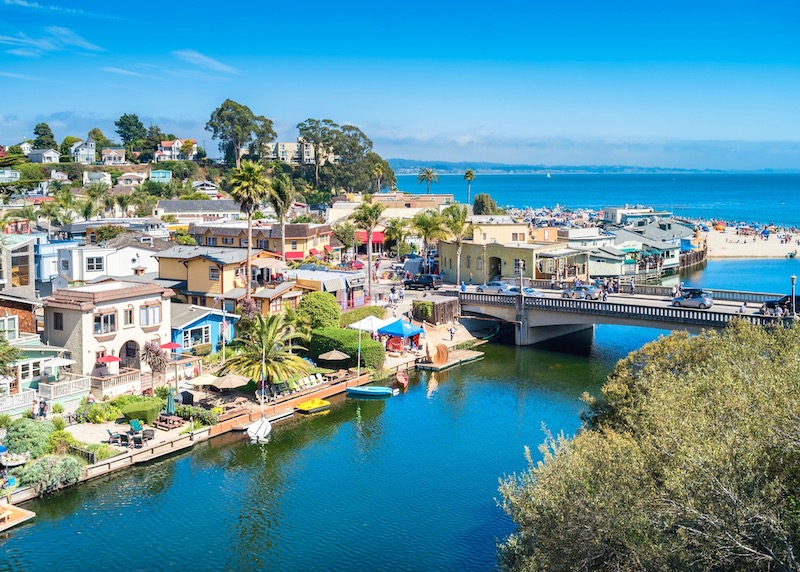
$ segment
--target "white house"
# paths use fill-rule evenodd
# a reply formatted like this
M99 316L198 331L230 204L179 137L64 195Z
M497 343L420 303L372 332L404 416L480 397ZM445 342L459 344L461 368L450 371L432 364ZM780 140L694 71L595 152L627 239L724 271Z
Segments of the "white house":
M101 150L101 160L102 164L107 166L124 165L128 163L125 156L125 148L106 148Z
M197 152L197 147L196 142L192 139L176 139L172 141L162 141L160 142L154 155L155 162L177 160L193 160ZM183 145L189 141L192 145L191 150L188 154L184 154L183 149Z
M58 163L60 155L56 150L50 149L34 149L28 154L28 158L31 163Z
M112 255L117 251L113 248L105 248L93 245L60 249L57 254L59 274L70 281L79 281L84 282L104 276L116 274L109 267L113 259ZM124 274L133 274L130 271Z
M97 171L83 171L83 185L86 186L90 184L97 183L102 183L107 185L110 187L112 184L112 176L108 173Z
M7 168L5 169L0 169L0 183L14 183L20 181L20 172L16 170Z
M52 168L50 175L50 180L57 182L67 184L71 182L67 174L56 170Z
M217 199L219 194L219 187L211 181L196 181L192 183L192 188L193 192L199 192L205 194L212 199Z
M148 175L143 173L127 172L120 176L117 180L117 185L132 186L136 186L142 184L148 177Z
M70 153L72 156L74 162L84 164L93 164L96 160L96 142L90 137L85 141L79 141L73 144L70 149Z
M18 144L25 156L28 156L29 154L33 149L33 145L29 141L25 141Z
M45 300L44 322L47 342L65 348L76 362L72 371L93 376L92 393L97 397L112 397L128 392L138 393L141 389L140 371L150 371L149 367L139 359L146 342L154 342L160 345L170 340L171 307L170 301L173 291L153 283L127 282L110 279L99 283L58 290Z

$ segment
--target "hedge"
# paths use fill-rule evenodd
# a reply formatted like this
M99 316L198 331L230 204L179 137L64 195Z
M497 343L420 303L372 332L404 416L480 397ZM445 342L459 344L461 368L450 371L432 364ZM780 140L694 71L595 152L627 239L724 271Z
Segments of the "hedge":
M321 328L313 330L309 350L310 356L316 361L319 355L334 349L338 350L352 357L330 364L345 368L356 367L358 351L358 330L334 328ZM382 370L384 364L385 356L384 346L379 342L372 340L368 334L361 333L361 360L362 366L377 370Z
M54 425L47 421L35 421L31 419L22 418L14 421L8 429L4 443L10 452L15 453L19 453L30 452L32 458L36 458L40 457L46 453L48 446L48 440L50 435L55 429Z
M340 318L339 323L341 327L346 327L370 316L374 316L380 319L384 319L386 313L385 308L377 306L362 306L362 307L343 313Z
M297 311L299 315L307 317L310 321L312 329L320 328L334 327L339 324L341 313L341 309L335 296L327 292L312 292L303 296L298 305Z
M127 404L122 410L122 414L126 421L130 422L131 420L138 419L142 421L146 424L151 424L155 420L163 406L161 399L153 399L151 400Z
M218 417L215 412L198 407L183 405L178 405L176 408L176 415L187 421L192 417L197 423L207 426L216 425L218 422Z
M81 464L77 459L71 456L57 456L53 455L41 458L25 466L19 473L20 484L24 486L31 486L39 493L49 493L77 482L81 473Z
M206 356L211 354L213 348L211 344L199 344L194 346L192 352L196 356Z

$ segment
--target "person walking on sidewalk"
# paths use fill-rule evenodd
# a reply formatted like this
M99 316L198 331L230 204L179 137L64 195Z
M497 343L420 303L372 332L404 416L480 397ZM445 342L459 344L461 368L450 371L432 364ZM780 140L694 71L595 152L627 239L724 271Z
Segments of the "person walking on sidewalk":
M630 292L633 297L635 294L635 282L633 278L631 278L630 281Z

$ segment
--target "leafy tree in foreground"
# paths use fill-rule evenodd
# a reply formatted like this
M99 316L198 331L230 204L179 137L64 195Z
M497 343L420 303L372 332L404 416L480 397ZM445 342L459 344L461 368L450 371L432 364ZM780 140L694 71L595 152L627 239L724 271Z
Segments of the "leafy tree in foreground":
M334 327L338 326L341 313L341 309L334 295L328 292L311 292L303 297L298 305L297 313L307 319L312 329L323 327Z
M542 449L544 460L536 465L529 457L529 469L502 481L503 506L520 527L501 547L502 564L513 570L721 570L744 571L799 570L797 555L800 548L800 388L800 327L766 329L739 321L722 333L708 332L695 337L680 332L647 345L619 362L596 400L587 396L590 407L585 430L572 439L549 437Z
M482 193L477 195L474 200L473 207L473 214L478 215L490 215L499 214L500 210L494 200L490 195Z

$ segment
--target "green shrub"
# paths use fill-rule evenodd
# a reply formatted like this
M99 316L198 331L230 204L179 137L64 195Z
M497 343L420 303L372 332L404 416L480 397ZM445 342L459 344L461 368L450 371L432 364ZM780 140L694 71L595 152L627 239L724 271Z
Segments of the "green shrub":
M204 409L199 407L183 405L178 405L176 408L176 415L187 421L192 417L199 424L209 426L218 424L218 415L212 411Z
M335 364L341 367L356 367L358 351L358 331L334 327L332 328L322 328L313 330L309 350L310 356L316 361L319 355L334 349L341 351L351 357ZM385 356L385 350L383 345L362 333L361 340L361 362L362 366L377 370L382 370L384 364Z
M80 444L74 436L65 430L55 430L48 436L47 451L50 454L63 455L68 454L70 446L77 446Z
M12 418L10 415L6 414L2 414L1 416L0 414L0 428L4 428L6 429L10 426L12 422Z
M433 317L433 302L425 301L413 301L412 306L412 315L416 320L431 322Z
M212 344L201 344L194 346L192 351L195 356L206 356L211 354L212 348Z
M21 486L32 486L40 494L45 494L76 483L80 477L81 471L80 461L71 456L53 456L44 457L29 464L18 473Z
M81 404L75 412L76 418L79 423L93 423L97 424L118 419L121 415L120 409L117 403L118 398L110 401L97 402L90 405L85 400L81 400Z
M65 429L66 425L66 421L60 416L56 416L51 419L51 421L53 424L56 431L62 431Z
M386 312L385 308L377 306L362 306L362 307L342 313L340 317L339 324L342 327L346 327L370 316L374 316L380 319L384 319Z
M168 397L170 387L166 385L162 385L157 387L156 387L154 392L157 397L165 401L169 398Z
M127 422L137 418L146 424L151 424L156 418L163 405L162 401L158 398L126 405L122 410L122 414Z
M59 403L54 403L52 409L52 413L55 414L60 414L64 413L64 408L63 404Z
M27 419L33 420L34 419L34 415L32 410L25 410L22 414L22 418Z
M101 443L95 444L82 444L82 447L91 452L94 452L96 456L96 461L102 461L120 454L122 453L118 450L105 443Z
M41 422L23 418L14 421L8 429L5 441L5 446L13 453L20 453L29 452L33 458L41 457L47 451L48 443L48 437L55 429L53 424L47 421Z
M309 321L312 329L338 326L341 314L341 309L334 295L327 292L313 292L304 295L298 305L297 312L302 316L306 317Z

